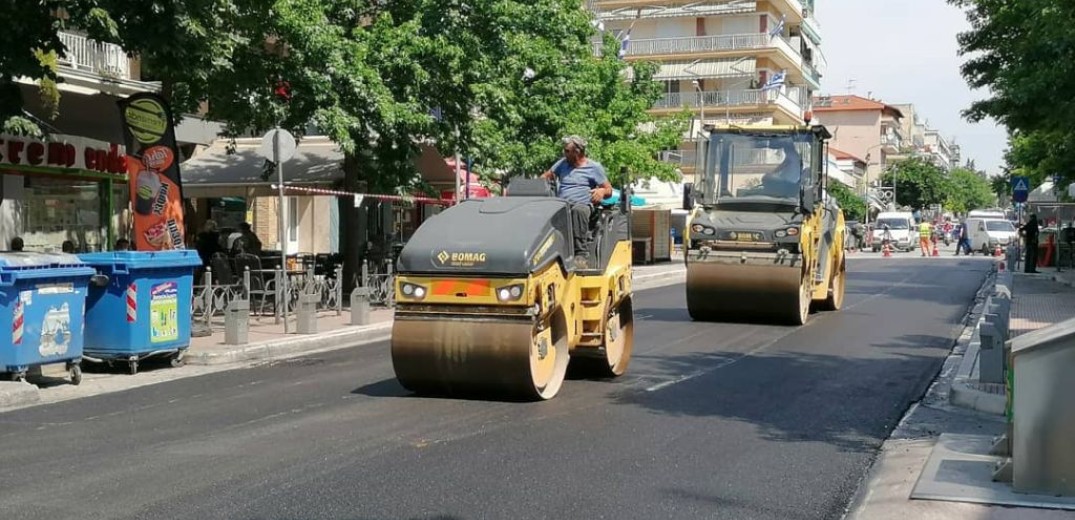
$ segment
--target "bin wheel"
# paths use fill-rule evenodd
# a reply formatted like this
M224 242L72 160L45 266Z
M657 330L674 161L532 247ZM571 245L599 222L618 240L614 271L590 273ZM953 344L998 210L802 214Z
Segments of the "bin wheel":
M22 382L26 381L26 372L15 372L10 375L11 380L15 382Z
M131 360L128 367L130 376L131 375L133 375L137 374L138 370L138 361L136 360Z
M70 372L70 383L76 386L80 384L82 380L82 370L80 366L76 364L71 367Z
M181 367L185 365L185 357L183 351L179 351L171 357L170 362L172 367L177 368Z

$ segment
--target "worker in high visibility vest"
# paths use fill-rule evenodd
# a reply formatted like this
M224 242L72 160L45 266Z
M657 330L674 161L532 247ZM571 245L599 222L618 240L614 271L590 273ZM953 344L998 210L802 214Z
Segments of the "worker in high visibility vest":
M933 226L928 222L924 221L919 224L919 229L920 245L922 252L922 256L930 256L932 252L931 248L932 244L931 239L933 230Z

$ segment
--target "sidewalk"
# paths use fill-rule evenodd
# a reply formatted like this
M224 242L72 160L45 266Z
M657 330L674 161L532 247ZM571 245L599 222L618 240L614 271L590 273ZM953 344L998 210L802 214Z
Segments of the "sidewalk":
M851 505L846 518L860 520L953 519L995 520L1006 519L1018 520L1075 519L1075 511L994 505L989 502L1008 500L1036 501L1034 496L1013 494L1009 485L991 482L992 463L998 458L986 454L990 441L1005 431L1004 408L1005 398L1003 385L985 385L978 383L978 322L983 310L986 295L992 292L993 280L988 280L968 317L967 326L941 371L924 398L910 409L885 443ZM1075 316L1075 284L1066 286L1053 280L1055 273L1043 270L1042 274L1014 273L1012 293L1011 332L1013 338Z

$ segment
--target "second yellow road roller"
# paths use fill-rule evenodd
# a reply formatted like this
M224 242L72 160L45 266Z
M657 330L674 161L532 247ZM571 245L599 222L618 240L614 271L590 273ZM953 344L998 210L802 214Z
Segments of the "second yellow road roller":
M827 140L832 136L823 126L716 126L707 128L709 137L699 143L698 166L691 210L686 221L686 300L691 318L708 321L776 321L799 325L806 323L812 307L837 311L843 304L846 272L843 246L845 226L843 212L826 193Z
M405 388L420 394L465 395L503 399L552 399L562 386L569 363L580 366L581 372L609 378L624 374L629 363L633 345L632 274L628 195L620 205L597 207L591 223L592 236L589 265L575 266L569 203L554 196L550 183L540 179L515 179L508 187L507 196L464 201L423 223L400 253L395 290L397 300L391 339L391 356L396 377Z

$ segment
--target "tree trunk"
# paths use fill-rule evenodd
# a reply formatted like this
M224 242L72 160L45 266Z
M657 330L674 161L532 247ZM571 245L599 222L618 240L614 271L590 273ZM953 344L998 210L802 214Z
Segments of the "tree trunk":
M354 208L354 200L350 197L343 196L338 198L339 208L339 236L340 251L343 258L343 278L345 294L349 294L357 284L358 279L361 275L361 268L366 242L365 221L363 208ZM343 191L360 193L363 184L360 160L352 154L346 154L343 161L344 179Z

